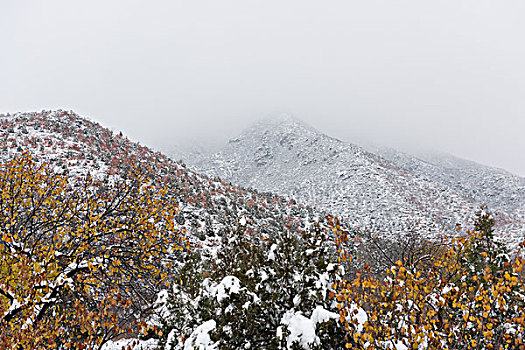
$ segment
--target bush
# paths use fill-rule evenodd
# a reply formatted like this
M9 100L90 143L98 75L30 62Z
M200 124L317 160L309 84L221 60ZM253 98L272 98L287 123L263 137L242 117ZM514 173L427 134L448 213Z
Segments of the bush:
M335 252L327 240L327 234L317 227L301 234L282 232L271 238L261 238L248 235L242 228L230 230L223 242L223 247L212 261L199 263L199 256L193 255L180 271L180 283L173 288L165 302L160 303L163 337L160 343L168 349L198 348L197 335L209 346L214 345L220 349L283 349L287 348L308 349L340 349L345 343L345 332L339 321L332 286L333 281L341 278L342 272L340 265L328 262Z

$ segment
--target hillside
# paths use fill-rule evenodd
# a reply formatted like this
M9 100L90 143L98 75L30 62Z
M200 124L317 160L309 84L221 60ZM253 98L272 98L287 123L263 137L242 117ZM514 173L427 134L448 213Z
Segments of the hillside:
M177 220L196 244L211 247L218 245L223 234L228 227L235 226L241 222L245 224L249 233L267 235L286 228L292 230L304 230L313 222L322 220L323 216L314 209L276 195L249 190L196 172L160 153L127 139L122 133L116 134L96 123L81 117L74 113L59 110L36 113L21 113L10 115L0 115L0 158L5 160L28 150L37 161L49 163L59 172L67 172L73 178L88 173L100 177L118 175L120 171L138 164L147 169L151 178L169 187L170 193L177 201L180 211Z
M414 173L445 185L478 203L485 203L491 208L509 213L515 212L522 217L525 209L525 178L510 173L504 170L487 166L453 156L445 153L429 152L412 155L389 148L375 146L366 148L377 154Z
M192 167L211 176L218 176L229 181L260 190L284 194L296 200L344 217L347 223L374 231L394 234L413 229L421 231L429 230L435 233L445 230L452 230L456 224L465 224L480 205L486 202L490 204L499 203L496 209L499 229L513 245L524 233L524 213L513 210L512 201L523 202L524 193L518 179L505 178L500 181L479 181L475 177L470 182L480 184L477 192L492 191L494 201L481 200L492 196L469 196L469 184L461 184L473 174L478 174L476 169L455 180L461 183L455 186L450 176L440 167L435 166L425 171L420 170L425 163L420 162L420 168L414 168L409 161L397 161L395 157L387 157L325 135L296 119L286 116L260 121L232 140L218 153L206 157L201 154L184 159L185 155L179 155ZM501 189L517 188L506 197L498 195ZM485 178L483 173L476 176Z

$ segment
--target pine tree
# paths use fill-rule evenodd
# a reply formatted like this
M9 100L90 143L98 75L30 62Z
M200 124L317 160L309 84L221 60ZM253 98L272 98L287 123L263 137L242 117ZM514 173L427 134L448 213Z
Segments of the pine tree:
M170 294L164 308L163 331L165 335L160 344L171 342L174 350L182 347L181 339L185 333L192 340L191 333L207 322L213 321L215 326L208 334L215 345L222 349L239 349L243 348L266 349L304 348L313 349L339 349L345 344L343 327L338 321L339 316L332 297L332 283L341 277L342 271L340 265L328 262L334 255L333 246L329 244L326 233L317 226L313 230L302 233L281 232L270 238L252 236L246 233L243 227L232 229L223 238L223 249L218 252L215 260L198 264L192 259L180 270L181 282ZM294 337L294 324L288 321L299 319L313 323L316 332L311 343L305 346L304 339Z

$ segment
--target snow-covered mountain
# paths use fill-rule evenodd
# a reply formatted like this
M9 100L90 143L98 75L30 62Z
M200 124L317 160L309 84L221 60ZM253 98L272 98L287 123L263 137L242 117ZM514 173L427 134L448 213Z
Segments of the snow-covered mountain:
M58 110L35 113L20 113L9 115L0 115L0 162L27 151L39 162L45 162L54 167L55 171L63 172L74 178L89 173L101 177L117 175L131 166L139 164L150 170L148 176L157 183L167 186L171 195L176 199L181 211L177 220L187 231L190 238L198 245L203 245L211 248L220 244L221 239L226 229L242 224L246 226L247 232L256 235L270 235L274 232L287 229L294 231L305 229L314 222L325 219L322 213L312 208L276 195L249 190L219 179L200 174L158 152L131 141L121 134L116 134L94 122L83 118L73 113Z
M525 178L510 173L502 169L487 166L471 161L459 158L449 154L437 152L422 152L412 155L389 148L383 147L371 146L366 148L412 172L452 188L466 197L478 202L487 204L490 208L511 213L525 211Z
M293 117L283 116L264 120L255 124L233 139L219 152L206 157L202 155L177 155L193 168L211 176L217 176L237 184L265 191L283 194L298 201L343 217L348 224L386 233L399 233L410 229L429 230L435 233L453 229L455 225L467 223L479 206L485 202L496 210L499 229L512 244L525 234L525 216L521 210L525 195L522 178L501 176L490 168L480 166L462 167L448 172L445 163L431 163L402 153L373 153L353 144L346 143L323 134Z
M28 149L39 161L51 163L58 171L68 171L69 176L79 176L88 172L102 175L115 174L135 163L149 165L152 177L168 185L181 208L179 220L199 244L215 246L227 227L246 220L249 231L264 234L287 227L293 230L302 230L315 221L323 218L325 212L345 217L347 224L371 229L379 233L397 233L412 228L436 232L453 228L455 224L467 222L481 203L486 203L497 212L498 226L510 243L517 242L525 233L524 179L505 172L454 158L424 159L391 150L377 150L373 153L325 135L291 117L263 120L230 141L222 151L210 156L186 152L174 159L183 159L190 168L165 156L70 112L58 111L20 114L0 115L0 158L7 159Z

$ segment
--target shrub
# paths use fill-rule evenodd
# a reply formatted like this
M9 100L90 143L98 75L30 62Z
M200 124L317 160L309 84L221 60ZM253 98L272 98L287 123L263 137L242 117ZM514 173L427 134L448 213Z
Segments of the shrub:
M198 348L196 341L198 333L208 346L214 345L221 349L283 349L288 348L321 349L340 349L345 343L345 332L338 320L331 286L334 280L341 278L342 272L340 265L328 262L335 252L327 239L327 234L317 227L300 235L282 231L271 238L261 238L248 235L242 227L230 230L224 238L223 247L213 260L199 264L199 257L193 256L180 271L180 283L173 288L162 309L163 336L161 344L167 344L166 349Z

